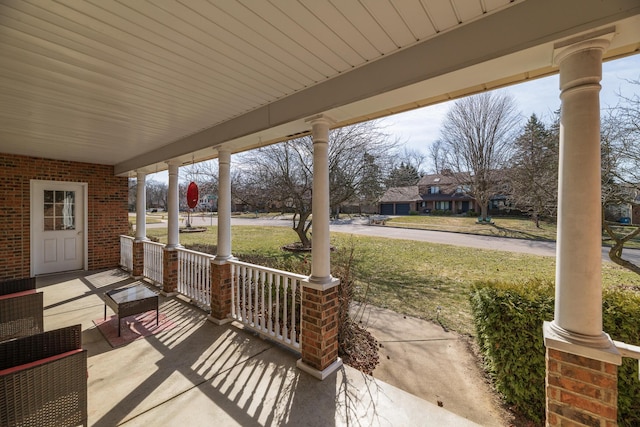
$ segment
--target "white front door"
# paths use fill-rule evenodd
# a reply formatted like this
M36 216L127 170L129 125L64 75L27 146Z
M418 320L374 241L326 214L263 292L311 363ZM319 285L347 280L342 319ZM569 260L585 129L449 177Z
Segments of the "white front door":
M85 194L86 184L70 182L44 181L31 180L31 248L32 270L33 275L45 274L73 270L85 269L85 249L86 245L85 230Z

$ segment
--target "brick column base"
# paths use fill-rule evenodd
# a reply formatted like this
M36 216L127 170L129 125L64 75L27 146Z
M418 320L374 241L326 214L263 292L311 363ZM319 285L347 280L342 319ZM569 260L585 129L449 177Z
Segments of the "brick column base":
M214 323L221 325L232 321L231 314L231 299L232 293L231 270L232 265L223 261L217 263L215 259L211 261L211 268L210 272L211 276L211 313L208 319Z
M563 351L547 348L546 355L547 376L546 381L546 408L547 426L561 426L565 425L580 426L609 427L617 426L617 366L614 364L568 353Z
M162 294L166 296L172 296L177 294L178 270L178 252L174 249L163 248L163 275Z
M338 295L338 280L334 279L329 285L321 286L307 282L303 283L301 307L301 358L297 363L298 367L319 379L323 380L342 365L342 361L338 356L338 312L339 308Z
M143 277L144 271L144 246L142 241L133 241L133 268L131 274L134 278L139 279Z

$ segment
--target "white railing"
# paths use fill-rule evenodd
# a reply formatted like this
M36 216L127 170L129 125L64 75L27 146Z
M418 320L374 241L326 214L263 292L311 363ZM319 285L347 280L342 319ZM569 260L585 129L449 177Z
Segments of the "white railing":
M134 238L129 236L121 235L120 238L120 266L129 272L133 272L133 246Z
M153 283L161 285L163 282L163 252L164 244L148 241L143 241L143 247L144 255L143 276L151 280Z
M231 260L232 298L232 317L241 322L247 327L296 351L300 352L300 337L301 333L300 310L302 283L306 276L296 274Z
M215 257L199 252L178 248L178 280L177 288L179 293L184 295L200 305L206 306L210 306L211 300L211 293L210 270L211 260Z
M626 343L613 340L614 344L620 353L622 357L632 358L638 360L639 373L638 376L640 381L640 346L631 345Z

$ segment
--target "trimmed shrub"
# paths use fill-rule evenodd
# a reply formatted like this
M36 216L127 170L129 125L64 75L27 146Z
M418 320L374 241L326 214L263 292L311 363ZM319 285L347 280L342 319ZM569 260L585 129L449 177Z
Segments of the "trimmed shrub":
M541 422L545 417L545 352L542 333L543 320L553 320L553 285L543 281L531 281L524 284L517 285L512 283L484 283L474 286L471 295L471 304L477 335L477 340L484 358L485 368L492 378L496 388L504 397L505 401L517 411L535 422Z
M492 378L496 388L513 409L535 422L542 423L545 415L545 351L542 332L542 323L553 319L554 299L554 284L548 281L534 280L521 283L501 283L491 282L476 284L472 290L470 299L479 345L484 358L485 368ZM640 293L633 289L605 288L603 292L603 319L604 329L613 339L636 345L640 345ZM638 378L638 361L624 359L618 375L618 421L620 426L640 426L640 382Z

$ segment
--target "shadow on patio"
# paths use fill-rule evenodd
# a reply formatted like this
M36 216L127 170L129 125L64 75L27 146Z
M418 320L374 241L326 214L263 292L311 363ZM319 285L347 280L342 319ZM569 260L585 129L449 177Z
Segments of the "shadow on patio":
M113 349L91 321L103 317L102 294L107 290L134 283L124 271L114 269L97 272L82 272L38 278L38 289L45 294L45 330L81 323L83 331L83 345L89 352L89 424L95 426L136 425L240 425L244 426L287 425L329 426L338 425L405 425L462 426L474 424L432 404L346 366L324 381L319 381L294 367L297 355L232 325L217 326L206 320L207 313L176 297L168 298L160 297L160 311L175 323L176 327Z

